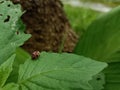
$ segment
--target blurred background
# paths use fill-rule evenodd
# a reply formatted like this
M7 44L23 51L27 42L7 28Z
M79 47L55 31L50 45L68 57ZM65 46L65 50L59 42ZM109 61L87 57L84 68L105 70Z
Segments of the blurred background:
M110 11L111 9L116 7L120 5L120 0L62 0L62 1L64 5L64 9L71 24L73 28L77 33L82 35L86 30L86 29L89 25L93 21L102 14Z

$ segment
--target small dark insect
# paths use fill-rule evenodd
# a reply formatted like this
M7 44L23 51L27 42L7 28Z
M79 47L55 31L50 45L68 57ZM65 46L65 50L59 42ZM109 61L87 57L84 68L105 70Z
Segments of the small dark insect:
M32 60L33 60L37 59L40 55L40 52L38 51L34 51L32 54Z
M16 31L17 36L19 33L19 31Z

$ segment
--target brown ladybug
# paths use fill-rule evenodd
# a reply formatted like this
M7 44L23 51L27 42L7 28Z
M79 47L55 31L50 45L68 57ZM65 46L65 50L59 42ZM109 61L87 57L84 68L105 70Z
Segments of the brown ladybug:
M38 51L34 51L32 54L32 60L33 60L37 59L40 55L40 52Z

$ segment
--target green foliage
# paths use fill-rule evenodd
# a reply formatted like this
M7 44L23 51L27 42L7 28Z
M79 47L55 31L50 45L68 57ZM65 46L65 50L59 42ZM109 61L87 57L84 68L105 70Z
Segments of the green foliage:
M119 54L120 48L120 27L119 22L120 24L120 18L118 18L120 14L120 7L118 7L114 9L110 12L104 15L103 15L96 20L88 27L87 31L84 35L79 41L77 47L76 45L75 53L89 57L94 58L96 60L104 61L109 62L114 62L119 61L120 57L120 52Z
M22 49L21 48L17 48L16 50L16 54L15 52L16 56L13 64L13 69L8 79L7 78L7 83L11 82L15 82L16 84L18 77L19 65L24 63L24 62L30 58L31 58L29 54ZM14 77L13 78L13 76L14 76Z
M15 55L12 55L9 59L0 66L0 87L2 87L5 83L8 77L12 70L12 66L14 61Z
M23 44L25 40L26 41L30 36L31 35L27 35L22 33L17 34L18 28L15 28L18 26L16 26L19 19L22 14L22 13L19 8L21 7L18 5L14 5L9 1L1 0L0 3L0 32L1 30L0 37L0 64L1 64L11 56L15 51L16 47L17 47Z
M64 9L71 24L74 30L81 35L81 34L85 32L87 27L88 27L89 23L90 25L92 21L95 20L98 15L99 14L101 13L94 11L90 9L87 9L78 7L74 7L69 5L65 5L64 8Z
M101 79L100 84L98 81L96 77L98 77L100 72L108 65L106 63L92 60L92 59L77 55L73 54L64 53L60 54L56 53L50 53L42 52L40 56L37 60L31 60L30 56L18 47L24 43L24 42L31 36L23 33L24 29L24 26L20 20L20 17L22 14L21 10L19 5L13 5L10 1L6 0L0 0L0 29L1 31L0 36L0 40L1 44L0 45L0 90L73 90L71 89L78 90L76 89L83 90L96 90L94 85L93 84L94 82L99 83L98 88L100 90L102 89L104 83L104 77L101 77L105 75L100 75L100 79Z
M103 84L104 86L106 82L105 80L105 76L104 73L100 73L96 75L95 75L91 81L88 82L92 85L93 89L94 90L103 90L104 88Z
M15 54L16 48L23 44L24 42L25 41L31 36L23 33L16 33L19 32L19 27L22 27L22 23L21 26L17 27L20 17L22 14L21 10L19 8L21 7L18 5L13 5L10 1L2 0L0 2L0 32L1 30L0 37L0 65L1 63L0 70L0 86L3 86L8 78L8 77L12 71L12 68L15 56L11 56L14 54Z
M89 85L88 81L92 79L92 76L96 75L98 73L105 67L106 67L106 64L101 62L92 61L91 59L76 55L72 54L63 53L61 54L51 53L47 53L43 52L42 54L41 52L40 58L36 61L28 60L25 64L20 66L19 75L18 83L19 83L22 90L27 90L27 88L33 90L39 90L43 89L48 90L48 89L57 90L68 90L71 88L81 88L85 90L87 90L85 89L91 90L92 87Z
M105 89L103 90L120 90L120 71L119 73L120 68L119 63L120 65L120 27L119 22L120 24L120 17L119 19L120 13L120 7L117 7L110 12L106 14L101 16L96 20L88 27L87 31L79 41L75 49L75 53L88 57L90 57L96 60L101 61L107 62L109 65L109 67L104 70L104 72L106 76L106 82Z
M27 89L34 90L43 90L41 89L48 90L69 90L72 88L82 88L79 90L92 90L92 86L87 82L93 79L91 78L101 71L108 65L102 62L94 61L89 58L87 58L77 55L64 53L60 54L54 53L49 53L43 52L38 60L34 61L35 60L28 60L22 65L20 65L18 80L18 82L15 86L15 84L9 84L2 89L9 87L10 90L14 90L14 88L17 88L18 84L20 89L21 87L21 90L29 90ZM99 85L103 85L103 82L102 84ZM6 90L8 89L4 89Z
M0 90L19 90L19 85L18 85L14 83L9 83L11 84L8 84L2 88Z
M104 70L104 72L106 76L106 82L105 89L103 90L120 90L120 62L112 62L114 63L109 63L109 67Z
M119 0L114 1L116 0L79 0L85 2L100 3L103 4L107 6L114 7L120 5L120 4Z

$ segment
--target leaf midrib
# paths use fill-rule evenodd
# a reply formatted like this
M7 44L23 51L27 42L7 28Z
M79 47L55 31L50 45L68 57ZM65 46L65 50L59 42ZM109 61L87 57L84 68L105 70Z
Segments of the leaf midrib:
M62 68L62 69L57 69L57 70L49 70L50 71L42 72L42 73L39 73L37 75L34 75L33 76L21 81L18 81L18 84L21 84L26 82L35 77L40 77L40 76L48 76L44 74L47 74L52 72L55 72L55 71L63 71L66 70L66 72L70 70L71 71L71 69L74 70L73 66L72 68L71 67L70 68ZM77 70L77 68L75 70ZM82 73L83 71L81 71ZM65 81L67 81L66 79ZM78 69L79 70L79 69ZM79 72L80 72L80 71ZM54 79L55 79L55 78Z

